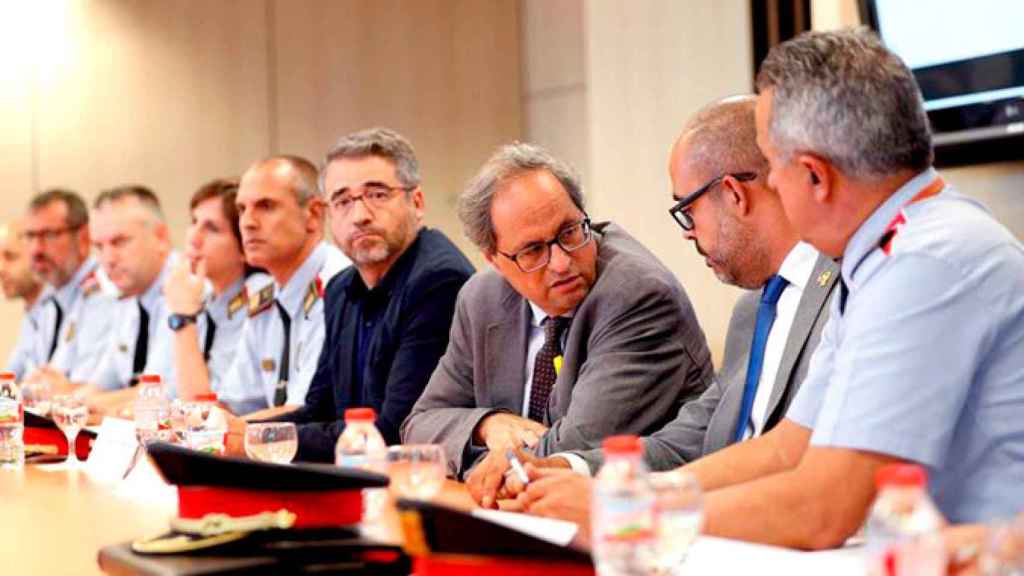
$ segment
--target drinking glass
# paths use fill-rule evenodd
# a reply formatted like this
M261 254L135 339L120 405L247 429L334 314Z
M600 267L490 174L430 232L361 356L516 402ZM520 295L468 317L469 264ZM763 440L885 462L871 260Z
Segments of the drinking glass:
M267 462L282 464L291 462L297 452L298 444L296 427L294 423L251 423L247 425L244 443L246 454L252 459Z
M689 549L700 533L703 522L703 505L701 487L691 473L676 470L668 472L651 474L648 479L655 497L656 519L656 569L654 573L667 575L680 573Z
M81 398L71 395L63 395L52 398L51 410L54 421L67 438L68 450L67 465L76 466L78 461L75 449L75 440L86 423L88 415L88 408Z
M21 390L25 409L40 416L46 417L50 415L51 409L51 388L48 382L42 381L37 381L23 384Z
M983 576L1024 576L1024 514L1020 514L1014 522L996 524L990 528L988 537L981 556L981 567Z
M426 444L422 445L399 445L389 447L386 454L386 463L391 482L390 486L394 494L400 497L423 500L430 499L441 490L445 477L445 468L442 447L435 444Z

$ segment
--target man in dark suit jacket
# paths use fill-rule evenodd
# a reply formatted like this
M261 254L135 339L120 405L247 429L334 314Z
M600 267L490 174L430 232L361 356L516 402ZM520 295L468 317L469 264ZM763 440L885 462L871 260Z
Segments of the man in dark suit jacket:
M583 208L579 185L570 169L537 147L520 143L498 150L460 199L460 215L468 234L494 268L471 279L460 294L449 347L402 429L403 442L443 444L450 474L468 477L469 492L485 506L493 505L495 492L507 467L506 450L526 443L541 457L558 451L594 448L608 435L619 433L650 433L664 426L685 402L696 399L710 382L712 370L706 342L685 292L673 275L647 250L615 224L591 224ZM557 334L559 322L569 327Z
M343 137L326 156L321 183L330 212L333 237L354 265L331 280L325 294L325 340L304 406L282 418L299 423L299 460L333 462L335 443L344 426L342 414L346 408L370 406L377 411L376 426L389 444L399 442L399 426L409 412L446 347L457 294L474 269L468 260L442 233L422 226L424 202L415 154L407 139L389 130L376 128Z
M644 460L652 470L671 470L738 441L766 432L781 421L805 374L828 317L828 302L838 279L838 265L801 241L785 216L778 194L766 184L767 163L757 147L754 114L755 97L730 98L708 106L690 121L673 149L669 166L675 203L671 214L722 282L753 290L738 300L729 325L723 363L714 382L697 401L683 405L673 421L644 440ZM546 468L571 466L583 475L551 475L532 484L518 502L532 513L555 515L583 522L588 515L589 499L578 497L588 489L586 475L595 472L604 461L600 449L561 454L533 464ZM748 379L758 310L774 277L779 277L775 319L769 325L759 373ZM747 421L740 423L744 400L748 393ZM523 487L510 481L509 493L519 494ZM574 492L573 504L567 504Z

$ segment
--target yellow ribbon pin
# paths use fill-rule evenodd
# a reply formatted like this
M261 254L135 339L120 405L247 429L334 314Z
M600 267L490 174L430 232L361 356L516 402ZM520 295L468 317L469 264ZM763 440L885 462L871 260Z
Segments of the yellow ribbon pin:
M563 364L563 355L558 355L553 358L553 362L556 374L556 378L559 375Z

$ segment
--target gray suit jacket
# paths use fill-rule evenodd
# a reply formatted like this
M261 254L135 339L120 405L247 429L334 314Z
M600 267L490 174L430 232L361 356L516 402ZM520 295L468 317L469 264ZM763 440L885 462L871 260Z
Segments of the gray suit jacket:
M646 464L653 470L669 470L725 447L732 443L739 415L760 295L760 291L749 291L741 297L734 308L728 331L722 368L713 382L699 399L682 406L676 418L662 429L644 439ZM839 277L838 265L820 254L806 285L790 330L770 399L764 430L768 430L780 422L806 375L810 359L819 342L822 330L829 316L828 302ZM585 459L593 474L603 464L603 455L599 449L573 452Z
M673 275L645 248L616 225L604 224L594 226L598 250L597 278L588 295L576 309L565 341L564 361L549 400L545 424L550 427L534 450L539 455L598 446L604 437L618 433L647 434L659 429L674 417L683 403L697 399L713 379L713 369L706 341L685 291ZM449 344L425 390L401 428L404 443L440 443L445 450L449 474L461 477L482 457L486 448L474 445L472 434L482 417L498 411L522 414L530 311L527 301L492 269L475 274L459 293Z

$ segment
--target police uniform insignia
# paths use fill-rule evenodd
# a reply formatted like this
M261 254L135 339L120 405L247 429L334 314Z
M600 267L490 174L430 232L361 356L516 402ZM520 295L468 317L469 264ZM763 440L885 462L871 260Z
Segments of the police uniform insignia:
M75 337L77 329L75 322L70 322L65 337L65 342L69 342Z
M273 372L275 368L275 361L271 358L265 358L260 362L261 368L264 372Z
M248 300L247 289L243 286L242 290L233 298L229 301L227 309L228 317L230 320L233 316L233 314L245 306Z
M252 317L257 315L270 308L274 301L274 288L273 284L269 284L258 292L255 297L248 300L249 308L249 316Z
M818 285L823 288L827 286L832 274L831 270L825 270L818 276L817 281Z
M97 292L101 289L95 270L87 275L79 284L80 287L84 296L88 297Z
M118 346L118 350L122 353L127 353L128 351L128 345L123 343L119 343Z
M317 287L318 283L316 280L310 283L303 301L303 313L307 316L317 300L321 297L321 294Z

